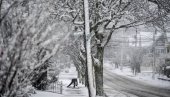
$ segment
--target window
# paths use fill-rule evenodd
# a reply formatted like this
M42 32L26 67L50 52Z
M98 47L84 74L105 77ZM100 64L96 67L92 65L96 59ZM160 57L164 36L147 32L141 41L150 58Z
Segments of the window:
M167 53L170 53L170 46L168 46L167 49Z
M165 49L157 49L154 51L158 54L160 54L165 53Z

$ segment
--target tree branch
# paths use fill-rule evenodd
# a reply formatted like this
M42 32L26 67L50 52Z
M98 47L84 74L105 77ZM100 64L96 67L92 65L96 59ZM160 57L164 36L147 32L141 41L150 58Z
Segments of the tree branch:
M18 5L18 1L14 1L14 3L9 6L6 12L2 17L2 19L0 16L0 26L3 20L8 14L11 8L13 8L17 3ZM3 0L1 0L1 1L2 1Z
M111 20L109 19L104 19L99 21L95 24L93 24L95 25L91 27L90 31L94 30L100 25L106 22L111 22Z
M153 3L159 6L158 7L158 8L162 8L163 9L167 12L169 13L170 11L170 4L169 0L159 1L161 0L148 0L148 1ZM162 4L165 3L167 4ZM166 3L166 1L167 1L167 2Z

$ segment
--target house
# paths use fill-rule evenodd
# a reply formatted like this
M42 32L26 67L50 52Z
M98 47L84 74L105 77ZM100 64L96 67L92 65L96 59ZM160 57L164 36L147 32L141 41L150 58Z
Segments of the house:
M160 64L165 64L165 60L168 58L170 58L170 36L169 38L170 34L166 34L162 33L157 39L156 37L155 43L153 43L151 48L153 48L151 50L152 56L154 52L153 52L155 49L155 53L156 61L158 61L156 64L162 65Z
M162 56L162 55L166 54L166 37L163 33L162 35L158 37L155 41L155 43L153 43L152 48L155 49L155 55L158 57Z

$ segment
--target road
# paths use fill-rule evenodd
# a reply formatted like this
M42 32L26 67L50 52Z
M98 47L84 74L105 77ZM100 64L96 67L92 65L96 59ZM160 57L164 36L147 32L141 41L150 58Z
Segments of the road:
M119 75L113 73L105 69L104 70L104 85L106 93L112 94L110 93L113 93L111 92L116 93L114 92L117 91L124 94L124 96L112 96L115 97L170 97L170 89L166 89L150 85L140 82L136 81L137 80L130 79L126 77ZM116 91L113 91L111 90L115 90ZM136 96L133 96L134 95Z

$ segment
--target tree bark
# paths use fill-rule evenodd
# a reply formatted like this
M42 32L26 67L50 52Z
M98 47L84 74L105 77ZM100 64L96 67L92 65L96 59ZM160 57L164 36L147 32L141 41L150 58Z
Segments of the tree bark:
M99 63L95 64L94 63L96 62L93 62L93 64L95 72L94 71L95 75L96 91L96 95L99 96L103 96L104 93L103 88L103 59L104 51L104 47L101 47L102 42L104 37L102 36L104 35L98 32L99 31L98 27L97 27L94 32L95 32L95 36L98 41L99 39L99 43L97 43L95 44L97 48L96 49L96 55L94 56L97 60L98 58ZM95 9L94 13L95 11L94 15L95 13L94 23L97 23L99 21L100 17L99 12L100 0L94 0L95 2L94 9L95 7L94 11Z
M97 65L95 68L95 74L96 88L96 95L101 96L103 96L103 66L102 65L98 67Z
M97 59L99 60L99 64L93 66L96 66L94 67L95 69L95 74L96 88L96 95L101 96L105 95L104 94L103 85L103 62L104 48L99 46L97 48Z

